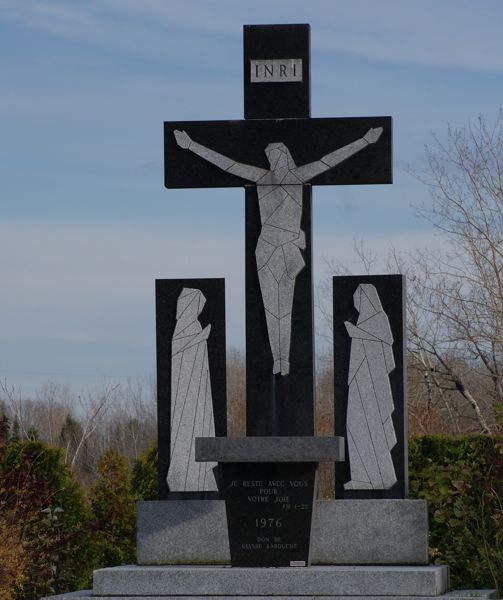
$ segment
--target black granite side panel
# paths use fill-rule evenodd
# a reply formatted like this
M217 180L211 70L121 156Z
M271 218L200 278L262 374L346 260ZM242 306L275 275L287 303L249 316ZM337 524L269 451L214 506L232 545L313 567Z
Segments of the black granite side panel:
M401 275L377 275L375 276L338 276L333 278L334 391L335 435L346 437L346 418L348 395L348 373L351 345L351 341L344 324L345 320L356 324L358 313L354 307L353 295L360 283L368 283L374 285L378 293L383 308L388 317L394 341L393 352L396 367L389 375L395 409L392 416L397 442L391 453L398 481L393 487L387 490L344 490L343 486L350 478L348 449L346 440L346 463L338 463L335 468L335 490L336 498L406 498L408 494L407 416L405 348L405 277Z
M301 227L306 236L306 248L303 252L305 266L296 278L293 309L289 376L272 375L273 360L268 335L264 307L257 272L255 250L261 226L256 190L252 188L246 189L246 369L247 409L247 436L287 435L296 436L314 435L314 377L313 334L311 237L312 233L311 210L311 188L305 185L303 197L303 211Z
M196 288L202 291L206 299L206 303L199 317L202 328L211 322L211 332L207 342L216 436L225 436L227 431L226 380L225 302L225 279L162 279L156 281L156 327L157 349L157 397L158 419L158 477L159 495L161 499L169 498L166 480L170 459L171 386L171 343L176 321L176 309L178 297L184 287ZM187 497L208 497L207 493L198 495L194 493L186 494L178 493L176 498Z
M304 117L310 116L310 26L306 24L289 24L285 25L250 25L244 26L244 64L243 68L244 82L244 114L246 119ZM302 59L303 69L302 82L276 83L250 83L250 60L265 59L286 59Z
M392 124L391 117L372 117L303 119L272 119L225 121L200 121L166 122L164 126L165 158L165 184L167 188L202 187L235 187L253 184L241 178L229 174L188 150L178 147L173 133L175 129L186 131L193 140L238 162L266 169L270 168L264 150L269 143L282 142L287 146L297 166L310 163L364 136L370 128L383 127L383 133L375 144L370 145L338 165L313 179L310 183L314 185L343 185L392 183Z

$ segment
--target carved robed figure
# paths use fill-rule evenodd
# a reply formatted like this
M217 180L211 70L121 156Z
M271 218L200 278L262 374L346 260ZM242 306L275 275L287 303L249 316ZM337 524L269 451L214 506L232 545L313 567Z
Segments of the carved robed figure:
M397 479L390 450L397 444L392 415L395 408L388 374L396 368L392 350L393 338L388 317L383 309L376 289L372 284L361 283L354 292L354 305L359 314L356 325L348 321L344 323L351 340L351 351L348 376L347 439L350 466L351 480L343 485L346 490L368 490L389 489L396 483Z
M198 319L207 299L199 289L183 287L177 301L176 322L172 340L171 411L171 459L167 477L168 488L171 492L206 491L218 491L212 469L217 465L211 462L195 463L195 437L213 437L215 433L212 402L211 381L208 359L207 341L211 331L211 323L203 329Z

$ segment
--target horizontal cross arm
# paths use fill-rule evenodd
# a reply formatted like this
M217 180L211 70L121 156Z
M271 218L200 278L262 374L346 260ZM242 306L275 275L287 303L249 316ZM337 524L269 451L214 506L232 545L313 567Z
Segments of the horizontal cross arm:
M341 185L392 183L391 156L391 117L362 117L358 118L310 119L263 119L224 121L165 122L165 184L167 188L210 187L240 187L272 181L281 182L281 168L273 148L282 148L289 153L288 168L292 174L285 183L299 182L315 185ZM272 177L268 176L275 169L279 171Z
M224 171L252 182L256 182L268 172L263 169L249 165L237 162L220 153L198 143L190 138L190 136L184 131L175 130L174 135L178 145L182 148L192 152L206 161L214 165Z
M377 142L383 130L383 127L369 129L365 136L345 146L327 154L318 160L297 168L296 174L302 181L306 182L336 166L368 146Z

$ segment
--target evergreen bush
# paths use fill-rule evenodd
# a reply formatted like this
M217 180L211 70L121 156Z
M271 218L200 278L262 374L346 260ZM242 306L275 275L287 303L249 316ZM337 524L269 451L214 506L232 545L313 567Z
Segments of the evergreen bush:
M106 567L134 563L136 556L135 534L136 526L136 515L135 502L132 491L129 476L129 472L126 458L120 455L114 450L109 450L103 456L98 465L99 480L90 488L89 498L92 512L94 517L95 535L95 542L99 555L100 567Z
M133 465L131 479L132 490L136 500L158 500L158 487L157 460L158 456L156 444L145 453L139 456Z
M15 440L3 447L0 462L0 513L3 519L4 535L7 530L15 537L18 550L18 564L22 566L22 574L17 570L15 577L15 596L27 600L34 600L42 596L73 590L88 584L95 558L93 545L89 533L89 514L81 488L72 478L71 470L64 464L62 451L35 440Z
M485 436L469 436L454 438L429 436L409 440L410 497L422 498L428 501L430 558L435 564L448 563L451 569L451 587L456 588L481 588L494 587L503 593L503 439Z

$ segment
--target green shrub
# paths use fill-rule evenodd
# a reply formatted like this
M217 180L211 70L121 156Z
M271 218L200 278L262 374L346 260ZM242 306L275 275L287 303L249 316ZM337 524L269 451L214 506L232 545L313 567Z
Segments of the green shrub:
M89 535L89 515L81 488L73 479L69 468L64 464L62 451L35 440L26 441L14 440L3 448L0 464L0 511L6 521L6 526L17 532L19 544L23 547L24 572L16 592L17 597L29 600L45 595L74 590L88 583L94 563L93 547Z
M136 500L158 500L157 460L158 456L157 450L157 446L153 446L150 450L138 457L133 466L132 470L131 483L134 496Z
M428 436L411 440L409 446L410 496L414 498L425 498L428 503L430 534L429 539L431 560L435 563L448 563L451 568L451 587L456 588L474 588L495 587L503 592L503 440L484 436L470 436L459 438L449 438Z
M10 515L0 514L0 600L14 600L16 591L22 588L26 566L26 557L24 545L21 539L19 525L16 525Z
M131 488L126 458L120 455L115 450L109 450L104 454L99 463L98 468L99 479L90 489L89 498L94 519L95 530L94 534L99 556L100 566L105 567L131 563L135 563L135 539L136 517L135 503Z

